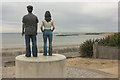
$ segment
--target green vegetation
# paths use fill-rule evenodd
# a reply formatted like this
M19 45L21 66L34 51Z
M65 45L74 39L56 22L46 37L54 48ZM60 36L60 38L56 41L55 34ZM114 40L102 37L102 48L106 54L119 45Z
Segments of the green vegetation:
M88 39L90 40L87 40L83 43L80 45L80 52L83 57L92 57L93 55L93 48L94 40Z
M120 33L115 33L114 35L110 35L106 37L99 40L98 41L99 46L100 45L107 46L115 46L116 48L116 46L120 47Z
M93 40L91 39L87 40L80 45L80 49L79 50L80 52L83 57L92 57L93 55L93 44L96 42L98 42L99 45L106 46L119 47L120 47L120 33L115 33L115 34L107 36L107 37L100 39Z

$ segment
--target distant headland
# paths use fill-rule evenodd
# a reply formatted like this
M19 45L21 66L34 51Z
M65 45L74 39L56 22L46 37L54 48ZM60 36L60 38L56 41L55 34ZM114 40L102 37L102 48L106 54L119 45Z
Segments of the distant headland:
M56 34L56 36L73 36L86 35L112 35L118 32L102 32L100 33L81 33L83 34L79 33L77 33L73 34L75 33L69 34Z

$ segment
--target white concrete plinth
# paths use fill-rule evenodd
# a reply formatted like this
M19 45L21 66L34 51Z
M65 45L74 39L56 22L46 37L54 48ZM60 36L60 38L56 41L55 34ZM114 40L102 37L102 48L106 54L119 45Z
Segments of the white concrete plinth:
M28 57L30 58L25 57L25 53L24 55L20 55L16 57L16 71L15 69L16 78L63 78L65 73L65 63L66 57L63 55L57 54L53 54L53 56L44 56L42 55L44 54L40 53L39 52L38 57Z

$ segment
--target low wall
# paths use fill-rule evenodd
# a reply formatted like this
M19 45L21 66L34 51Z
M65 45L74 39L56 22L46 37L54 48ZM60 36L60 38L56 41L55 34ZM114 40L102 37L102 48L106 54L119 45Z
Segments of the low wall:
M118 59L118 52L120 52L120 48L116 47L105 46L101 46L97 44L99 43L95 43L93 46L93 57L96 58L110 59Z

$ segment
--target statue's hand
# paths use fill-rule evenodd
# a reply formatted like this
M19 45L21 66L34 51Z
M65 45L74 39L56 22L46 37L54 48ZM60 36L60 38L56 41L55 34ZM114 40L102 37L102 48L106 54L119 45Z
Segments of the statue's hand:
M24 32L22 32L22 37L24 34Z

